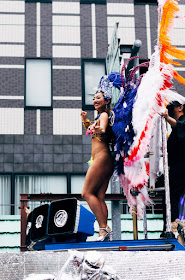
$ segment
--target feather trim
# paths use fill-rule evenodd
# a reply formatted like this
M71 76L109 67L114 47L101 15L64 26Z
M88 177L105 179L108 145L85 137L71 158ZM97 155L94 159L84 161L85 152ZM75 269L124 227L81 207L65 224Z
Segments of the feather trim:
M124 158L124 175L122 178L126 183L122 182L124 192L127 197L130 208L137 205L137 212L140 218L142 217L142 210L144 206L152 203L148 195L147 188L149 176L149 164L146 160L145 155L147 154L151 139L152 131L155 123L165 109L168 103L174 100L185 99L185 98L181 96L172 90L173 83L172 82L174 71L171 65L167 65L163 63L159 63L159 53L157 49L156 51L151 59L151 64L148 71L143 78L137 92L137 97L135 103L133 104L132 121L135 134L134 141L128 153L128 157ZM130 192L133 188L140 191L137 199L132 197Z
M172 65L181 66L179 62L173 61L173 57L181 60L185 60L185 51L180 50L173 46L168 34L174 23L174 15L179 14L178 1L176 0L158 0L158 4L162 6L158 8L159 14L162 9L161 21L159 27L158 45L155 49L155 53L151 56L149 71L138 79L137 83L133 83L136 68L131 70L126 78L122 76L122 82L125 93L124 99L129 93L133 98L134 86L137 90L137 95L133 99L131 109L133 105L132 116L132 123L128 123L133 126L135 135L133 139L133 142L128 151L123 159L121 156L123 153L122 146L117 145L117 158L119 161L120 166L124 164L124 174L120 173L120 179L121 185L126 196L131 210L132 212L133 206L137 208L138 217L142 217L142 211L144 206L152 203L148 194L147 188L149 176L150 164L145 157L149 148L154 125L159 118L161 113L164 111L168 103L175 100L185 103L185 98L172 90L173 85L172 80L173 77L181 83L185 84L185 79L178 74L174 69ZM134 197L131 193L132 188L139 194ZM126 64L124 64L122 71L125 70ZM123 105L125 103L121 101L119 105ZM118 127L118 132L121 127ZM155 171L156 173L157 168L156 166Z

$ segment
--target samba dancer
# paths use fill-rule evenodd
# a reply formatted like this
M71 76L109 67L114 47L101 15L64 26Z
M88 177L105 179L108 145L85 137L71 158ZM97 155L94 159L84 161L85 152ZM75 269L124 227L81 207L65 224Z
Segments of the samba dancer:
M92 134L92 148L91 159L89 162L90 166L87 172L83 189L82 196L86 200L92 211L95 215L99 225L99 235L96 241L112 240L112 232L110 228L107 224L108 215L108 211L107 206L105 202L105 194L108 187L109 181L113 173L114 169L114 162L109 148L109 144L112 140L112 130L110 120L110 106L112 94L112 87L114 86L120 89L121 85L121 77L120 73L115 72L101 78L97 91L94 96L93 101L94 108L98 111L98 115L93 125L87 117L87 112L83 111L81 113L82 120L84 126L87 131L86 134Z

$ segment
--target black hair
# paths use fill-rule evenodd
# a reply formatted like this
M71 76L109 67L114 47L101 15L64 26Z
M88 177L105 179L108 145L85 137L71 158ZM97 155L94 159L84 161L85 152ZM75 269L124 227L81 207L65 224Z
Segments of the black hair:
M172 103L170 103L170 105L169 103L167 107L169 116L173 118L174 116L174 106L178 106L179 105L176 105ZM183 107L183 112L185 115L185 104L180 104L179 102L180 105L179 106L182 105Z
M167 107L169 116L173 118L174 116L174 106L171 102L170 105L169 103Z
M185 115L185 104L183 104L183 112Z

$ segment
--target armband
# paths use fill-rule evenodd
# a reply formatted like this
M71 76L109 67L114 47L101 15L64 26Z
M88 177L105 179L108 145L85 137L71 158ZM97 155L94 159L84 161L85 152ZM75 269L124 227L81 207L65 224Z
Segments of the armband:
M87 121L82 121L84 128L87 130L90 125L91 125L91 121L88 119L85 120Z

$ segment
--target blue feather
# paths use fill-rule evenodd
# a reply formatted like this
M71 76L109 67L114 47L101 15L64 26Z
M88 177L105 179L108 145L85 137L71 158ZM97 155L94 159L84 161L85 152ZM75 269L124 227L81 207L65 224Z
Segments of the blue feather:
M115 169L119 175L124 173L124 165L123 158L128 156L128 152L133 142L134 134L134 132L132 124L132 114L133 104L134 104L137 92L138 86L132 83L129 83L125 85L125 90L123 94L121 94L119 99L113 110L115 115L115 118L112 130L115 136L116 140L116 160L117 158Z
M108 76L109 81L113 83L113 86L119 89L120 89L122 85L121 74L118 72L111 72Z

